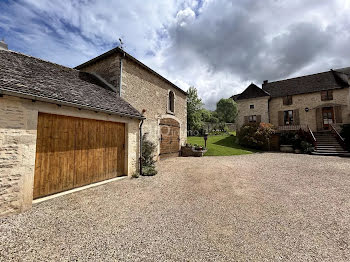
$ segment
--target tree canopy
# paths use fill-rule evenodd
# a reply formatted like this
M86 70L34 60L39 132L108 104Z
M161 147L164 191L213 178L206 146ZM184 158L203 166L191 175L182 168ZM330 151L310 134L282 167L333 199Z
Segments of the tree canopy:
M188 93L187 102L187 122L188 130L198 130L202 127L203 123L202 118L202 109L203 105L202 100L199 98L196 87L190 87L187 92Z
M230 123L234 123L236 119L237 113L237 106L235 102L230 98L227 99L221 98L217 104L216 112L217 112L220 122Z

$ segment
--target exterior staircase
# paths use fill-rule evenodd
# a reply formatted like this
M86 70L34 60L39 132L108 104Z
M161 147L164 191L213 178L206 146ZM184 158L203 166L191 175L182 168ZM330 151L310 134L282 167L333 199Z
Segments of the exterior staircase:
M336 156L345 155L349 154L349 152L345 150L334 135L330 132L317 132L319 133L314 133L314 135L316 139L316 144L315 151L311 154L317 155Z

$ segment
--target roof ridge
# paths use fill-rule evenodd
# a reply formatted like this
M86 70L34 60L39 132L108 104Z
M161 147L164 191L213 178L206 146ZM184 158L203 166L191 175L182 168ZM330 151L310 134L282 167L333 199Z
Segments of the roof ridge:
M57 63L42 59L43 58L40 58L26 54L19 52L11 50L0 50L0 52L9 52L20 55L30 58L31 58L42 61L43 62L51 64L62 67L76 71L80 71L78 70L77 69L62 65Z
M267 85L271 83L273 83L287 81L296 79L301 78L317 75L326 73L330 73L332 69L330 69L330 70L322 72L311 74L300 76L284 79L272 81L270 83L270 81L266 83ZM338 70L337 68L336 70Z
M138 59L119 47L119 46L116 47L111 49L87 61L73 68L78 70L90 64L98 61L106 56L108 56L112 54L117 51L120 52L125 55L138 64L148 70L152 73L159 77L186 95L187 95L187 92L183 90L183 89L179 87L171 81L142 62Z

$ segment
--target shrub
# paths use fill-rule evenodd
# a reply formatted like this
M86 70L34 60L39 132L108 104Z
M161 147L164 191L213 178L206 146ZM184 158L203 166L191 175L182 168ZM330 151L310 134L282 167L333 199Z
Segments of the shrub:
M302 142L305 142L312 145L312 138L311 134L301 129L297 131L289 131L281 133L280 138L280 144L283 145L291 145L295 148L293 149L302 149L303 151Z
M345 145L348 151L349 149L350 151L350 124L344 124L343 126L342 124L342 129L340 133L340 134L345 140Z
M156 147L156 145L152 142L148 140L146 134L143 135L142 144L142 175L145 176L152 176L157 174L157 171L155 165L156 161L154 159Z
M307 153L308 154L314 151L314 148L312 144L305 141L301 141L301 142L300 146L303 153Z
M264 149L264 150L268 149L269 143L269 139L275 132L275 130L272 124L266 123L261 123L259 124L255 123L251 123L245 125L241 127L237 135L239 142L240 145L257 149Z

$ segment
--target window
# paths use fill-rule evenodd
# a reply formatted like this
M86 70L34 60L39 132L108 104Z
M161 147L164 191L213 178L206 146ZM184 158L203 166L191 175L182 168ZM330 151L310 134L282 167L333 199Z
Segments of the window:
M250 109L254 109L254 105L252 105L254 104L250 105Z
M168 101L168 110L170 113L174 113L174 98L175 100L174 92L170 91L169 90Z
M286 96L284 97L283 98L283 105L292 105L292 96Z
M250 115L248 119L250 123L256 122L257 118L256 119L256 115Z
M321 101L324 101L333 100L333 91L331 90L324 90L326 91L321 91Z
M293 110L286 110L288 111L284 111L284 125L293 125L293 120L294 122L293 115Z

